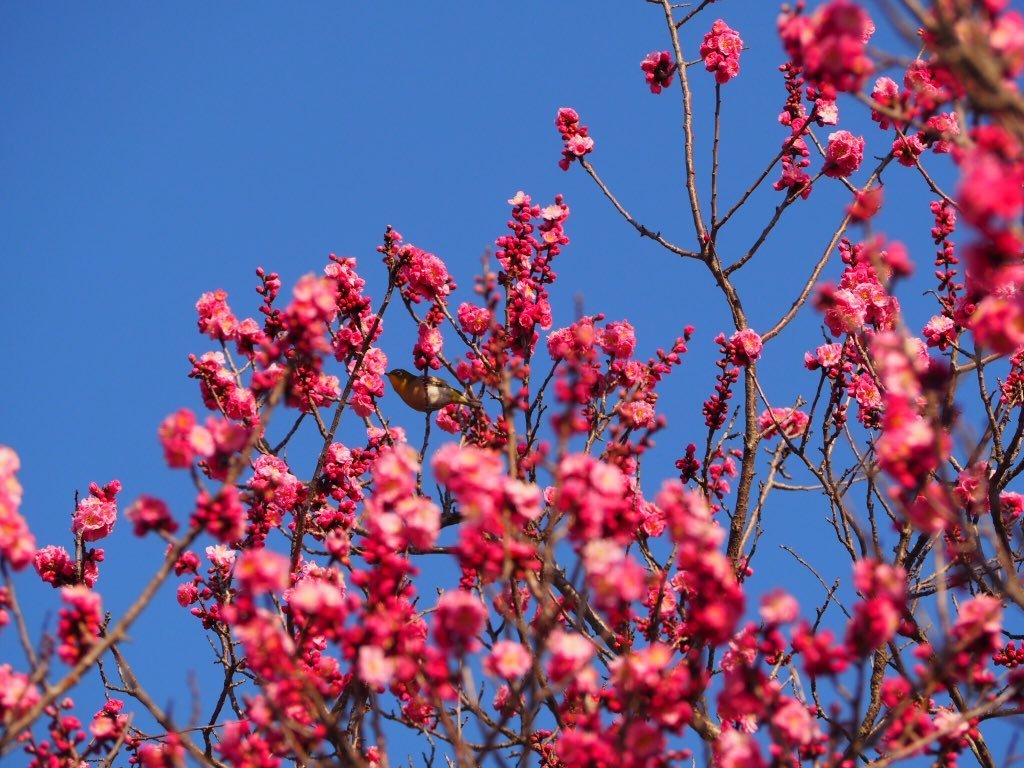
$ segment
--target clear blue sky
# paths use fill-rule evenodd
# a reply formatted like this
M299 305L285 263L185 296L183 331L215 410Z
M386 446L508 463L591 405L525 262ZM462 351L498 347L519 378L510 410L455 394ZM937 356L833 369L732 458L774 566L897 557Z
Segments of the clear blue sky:
M641 356L671 342L688 323L698 327L691 354L661 394L670 425L645 471L645 486L657 487L687 442L702 440L701 402L713 387L713 335L732 330L723 303L699 264L681 261L634 234L581 172L557 169L560 145L553 121L558 106L575 106L597 142L593 163L637 219L685 248L695 247L681 177L680 101L676 88L652 97L638 65L647 52L669 48L660 8L641 2L575 0L556 3L337 3L269 4L7 3L0 12L0 179L0 254L6 290L5 374L0 381L0 440L22 456L25 512L40 544L71 542L67 529L75 490L116 477L124 483L124 505L142 492L163 496L184 520L190 496L186 475L165 470L155 432L161 418L183 405L202 409L186 357L212 347L195 333L194 301L204 291L223 287L240 317L255 313L255 267L281 272L287 288L302 274L321 270L329 252L357 257L376 297L385 278L374 250L387 223L446 260L467 300L480 255L504 231L509 199L520 188L542 203L563 192L572 211L566 230L572 240L556 267L555 326L571 323L577 295L587 311L635 323ZM775 121L784 99L773 2L722 2L685 30L686 56L695 59L702 34L722 16L746 41L739 79L724 87L722 200L729 205L776 152L787 133ZM841 215L831 181L797 207L739 280L754 328L767 327L784 311ZM799 368L804 350L820 342L819 318L811 312L768 349L762 377L777 405L812 395L817 378ZM886 177L891 192L881 228L907 242L918 266L930 261L928 197L906 169L892 167ZM123 521L107 544L100 586L114 610L134 596L160 548L154 540L135 544ZM824 555L830 545L819 497L808 497L774 506L788 539ZM768 187L731 226L722 246L741 254L782 197ZM710 74L692 68L699 125L698 154L706 167L713 90ZM398 311L387 321L386 350L399 365L411 363L413 324ZM856 105L844 103L841 125L868 137L866 169L889 145ZM20 580L38 626L47 610L54 627L55 596L28 576ZM197 626L182 621L181 647L195 653L191 669L208 670ZM816 602L821 596L790 563L791 587ZM166 688L185 710L185 684L170 679ZM148 621L133 634L141 643L160 632ZM138 659L143 672L159 673L160 658ZM919 330L931 308L911 316Z

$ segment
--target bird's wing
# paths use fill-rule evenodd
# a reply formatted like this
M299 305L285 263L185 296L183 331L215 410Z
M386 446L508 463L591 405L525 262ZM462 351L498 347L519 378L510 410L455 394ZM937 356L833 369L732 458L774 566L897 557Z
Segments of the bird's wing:
M444 388L453 388L449 383L442 379L432 376L421 377L421 376L416 379L425 379L426 385Z

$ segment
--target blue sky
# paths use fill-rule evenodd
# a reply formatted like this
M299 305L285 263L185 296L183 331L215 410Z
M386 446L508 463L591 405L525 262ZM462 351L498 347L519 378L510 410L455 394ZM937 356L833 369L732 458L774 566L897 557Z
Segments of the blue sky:
M653 491L688 442L703 442L701 404L713 387L714 334L732 329L723 302L699 264L679 260L629 229L581 172L558 170L560 143L552 121L559 106L574 106L598 143L592 162L635 218L684 247L694 246L681 172L680 101L675 87L655 98L646 88L639 65L646 53L668 47L660 8L641 2L577 0L557 3L77 4L6 4L0 14L0 89L5 113L0 129L0 252L7 291L6 371L0 382L0 442L13 446L23 459L24 511L40 543L71 543L67 530L75 492L115 477L124 482L124 505L144 491L166 498L184 520L190 496L186 475L164 469L155 427L173 409L201 406L186 357L212 348L195 331L194 302L203 291L225 288L238 315L255 314L255 267L280 272L288 290L298 276L321 270L330 252L357 257L372 294L379 298L385 276L374 250L386 225L445 259L461 288L457 301L469 299L480 256L504 230L509 199L521 188L543 204L562 192L572 212L565 228L572 241L556 264L555 327L571 322L578 297L586 311L635 323L642 357L670 343L688 323L698 328L691 353L661 392L670 423L644 475ZM774 121L784 101L774 3L721 2L704 13L683 34L687 58L696 58L700 38L722 16L746 41L739 78L723 88L722 201L729 206L776 152L787 133ZM831 181L789 212L777 234L738 279L753 327L764 329L784 311L840 218L847 193ZM762 379L777 405L812 395L817 378L800 367L803 351L821 342L819 318L810 310L767 350ZM906 242L920 267L931 260L929 198L908 170L893 167L886 173L889 206L880 218L880 229ZM100 586L114 610L132 598L161 548L153 541L135 542L123 522L108 543ZM826 559L831 543L818 497L805 497L773 506L787 539ZM723 237L721 249L741 254L782 198L766 185ZM711 75L693 67L700 164L706 168L713 93ZM385 347L394 362L410 367L414 324L397 311L386 322ZM841 126L868 137L866 169L890 144L855 105L843 102ZM47 611L54 626L55 596L27 576L19 582L39 627ZM197 628L182 620L181 642L199 673L208 666ZM811 602L821 597L789 560L789 586ZM934 310L913 294L902 298L918 330ZM139 645L166 632L150 620L134 633ZM183 709L184 682L163 680ZM158 675L161 659L147 657L139 665Z

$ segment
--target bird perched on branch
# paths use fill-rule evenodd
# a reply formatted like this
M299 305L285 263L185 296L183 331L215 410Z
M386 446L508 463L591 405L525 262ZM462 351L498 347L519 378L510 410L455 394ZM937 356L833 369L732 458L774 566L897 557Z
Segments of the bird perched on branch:
M414 374L402 369L393 369L386 374L395 390L406 404L413 409L422 412L429 412L438 410L450 404L460 404L475 408L481 407L480 401L460 392L440 378Z

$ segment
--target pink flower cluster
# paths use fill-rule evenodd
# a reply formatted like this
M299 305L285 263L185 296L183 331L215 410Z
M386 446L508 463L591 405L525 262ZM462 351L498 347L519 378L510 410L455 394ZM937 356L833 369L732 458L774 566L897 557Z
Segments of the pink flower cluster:
M441 366L440 357L443 347L443 337L441 331L434 325L428 322L424 322L419 324L417 340L413 350L414 362L417 369L423 370L429 368L437 371Z
M880 330L891 329L899 312L899 304L896 298L890 295L880 281L878 268L885 266L886 257L884 250L872 244L852 244L844 240L840 245L840 250L847 267L837 287L826 284L820 286L817 301L818 307L825 312L825 323L834 336L858 332L869 324Z
M433 546L440 532L441 512L431 500L417 494L415 477L420 468L416 451L407 445L398 445L381 451L371 471L375 492L366 502L364 515L368 534L384 544L389 550L402 551L411 548L427 549Z
M734 346L732 342L726 340L724 334L720 334L713 340L721 347L722 357L715 362L720 371L716 376L715 392L704 402L702 411L705 418L705 422L709 429L714 430L720 429L724 423L728 410L728 402L732 397L732 387L738 381L740 370L730 366L735 364L733 360L746 354L741 339L737 339L740 344ZM754 341L748 338L748 342Z
M270 531L281 524L284 515L292 512L298 503L306 498L306 490L302 482L289 472L287 464L277 456L261 455L253 464L254 473L246 485L251 492L247 500L249 505L247 539L252 546L260 546Z
M240 353L246 353L265 341L266 337L256 321L250 317L240 322L232 312L227 302L227 293L221 290L202 294L196 304L199 331L214 340L223 342L234 341Z
M873 64L866 52L867 43L875 30L875 26L866 12L857 4L848 0L833 0L818 8L810 17L801 13L802 8L784 10L778 21L780 38L793 63L802 68L808 84L826 99L834 99L838 92L857 92L874 69Z
M470 336L482 336L490 327L492 320L492 313L486 308L477 306L468 302L462 302L458 308L457 315L461 329Z
M405 296L414 303L419 303L425 299L432 302L445 299L456 286L449 274L445 263L437 256L422 250L410 244L405 244L399 249L397 257L400 265L397 274L398 284Z
M245 446L250 432L244 427L223 419L208 417L205 427L198 425L192 412L184 408L167 417L159 427L158 434L168 466L172 468L187 468L198 458L210 476L217 480L225 478L232 457Z
M658 94L664 89L671 85L672 78L677 68L677 64L673 60L670 52L665 51L649 53L641 63L641 68L645 75L645 80L653 94Z
M595 607L605 613L614 625L629 621L630 615L629 606L647 593L647 572L626 550L624 545L611 539L590 539L582 546L581 559L584 567L589 595Z
M588 134L588 128L579 123L579 116L575 110L563 107L559 109L555 123L563 139L564 147L559 165L563 170L567 170L573 161L592 152L594 147L594 140Z
M433 624L434 636L440 648L459 654L476 651L480 648L480 635L486 622L487 608L480 600L469 592L462 590L452 590L444 593L438 601Z
M792 62L786 62L780 68L784 75L787 98L783 109L778 118L779 123L790 128L790 134L782 143L782 176L773 184L773 188L778 191L786 190L787 196L800 196L802 200L808 198L812 190L811 179L805 170L810 166L809 151L804 136L810 127L810 120L803 103L803 89L804 81L801 68Z
M959 119L954 111L939 113L939 109L953 98L956 90L948 72L933 63L918 59L909 66L905 73L903 91L892 78L882 77L875 82L871 97L875 105L870 115L883 131L894 125L902 132L894 138L893 151L900 163L906 166L914 166L919 156L929 147L936 154L950 153L961 132ZM924 124L923 130L912 134L908 130L914 119Z
M57 651L58 656L65 664L72 665L77 664L96 641L99 636L102 620L102 610L100 596L83 585L63 587L61 597L67 607L60 609L57 633L60 641Z
M201 491L196 499L195 508L190 520L191 525L204 529L222 543L233 543L241 539L245 533L246 511L240 500L238 491L234 485L223 485L217 494L213 495L206 491Z
M685 489L678 483L666 482L656 499L657 504L664 514L672 540L677 546L677 563L682 575L681 588L687 600L686 622L683 630L685 635L702 638L715 647L731 639L744 608L745 598L730 561L719 549L725 534L713 518L706 500L697 493Z
M254 596L269 593L282 592L290 586L290 562L287 557L267 549L252 549L244 552L236 561L233 574L242 590Z
M711 30L705 36L700 48L700 55L704 62L707 71L714 73L715 80L720 86L738 75L740 67L739 59L743 46L743 42L738 33L729 27L727 23L719 19L714 22Z
M38 550L33 557L34 568L42 580L55 588L75 585L81 583L88 587L93 587L98 579L98 563L103 561L104 553L102 549L88 549L85 554L80 573L78 565L63 546L48 545Z
M21 570L30 563L35 549L35 541L19 511L22 498L22 489L16 474L20 467L20 460L14 450L6 446L0 446L0 556L16 570Z
M8 663L0 664L0 721L11 722L24 714L34 706L40 699L40 693L36 685L32 683L28 675L15 671Z
M484 582L493 581L503 573L507 563L519 568L535 561L537 552L531 542L523 538L523 531L542 514L540 489L535 485L509 478L499 453L475 447L447 444L436 452L432 460L434 475L455 497L462 520L457 551L460 564L464 569L477 571Z
M89 489L90 495L80 501L73 516L72 525L73 532L81 536L84 541L91 542L104 538L111 533L117 516L116 497L122 487L119 481L113 480L102 488L95 483L91 483Z
M205 406L212 411L218 411L228 418L235 421L255 421L257 414L257 407L254 393L249 389L240 385L235 376L226 367L226 360L224 354L219 352L207 352L199 358L191 357L193 369L189 376L200 381L200 390Z
M822 170L825 175L832 178L846 178L858 169L863 159L864 147L864 139L860 137L855 137L847 130L831 133L825 153L825 163Z
M925 145L916 134L908 136L897 136L892 145L892 151L895 157L900 164L906 167L912 167L916 165L920 156L925 151Z
M550 334L547 341L549 354L554 361L587 359L591 351L596 346L612 358L623 359L629 358L635 349L636 343L635 331L628 321L617 321L608 323L604 328L599 330L595 328L595 321L600 321L604 316L597 317L585 317L568 327L557 330Z
M906 572L900 567L869 559L863 559L856 562L854 568L854 585L863 598L854 608L854 614L846 628L846 644L852 653L862 657L884 645L894 637L907 610Z
M1002 631L1003 605L999 598L989 595L980 595L960 605L957 619L950 633L950 642L954 651L946 670L955 678L979 685L991 684L994 680L991 671L986 668L987 662L1002 646Z
M745 328L734 333L729 339L727 347L730 363L742 367L748 367L759 358L763 347L762 338L753 329Z
M357 373L352 385L350 403L355 413L363 417L369 416L375 409L375 399L384 395L384 376L388 366L388 357L381 348L371 347L366 353L357 369L357 360L352 360L349 364L350 373Z
M484 670L491 676L512 681L516 681L523 677L530 669L533 663L533 656L530 649L518 642L503 640L495 643L490 654L483 662Z
M875 444L879 465L897 484L897 492L901 493L916 488L921 479L928 477L948 455L950 440L948 433L929 419L920 406L927 387L941 386L946 374L938 362L928 357L923 343L919 340L905 341L895 332L876 335L872 340L870 349L873 365L885 394L885 408L882 424L882 433Z
M1022 239L1014 224L1024 212L1024 151L1017 139L999 125L981 125L971 131L972 147L953 152L962 174L958 195L965 218L979 230L983 239L970 247L967 286L968 298L975 308L968 322L979 343L1003 354L1011 353L1024 342L1024 269L1019 262Z
M809 370L823 369L830 378L837 378L842 371L852 371L852 363L843 360L844 345L840 343L831 343L818 346L814 353L805 352L804 359L804 366Z
M504 282L508 285L507 302L509 322L504 332L508 340L505 345L513 356L527 356L534 348L538 339L537 328L546 329L551 328L552 318L548 292L545 286L555 279L550 263L570 240L564 233L564 224L570 212L559 194L553 204L542 209L533 204L529 196L520 192L508 202L513 206L509 227L512 233L496 239L497 250L495 255L505 272ZM492 370L501 370L496 364ZM533 235L538 230L540 237Z
M758 426L762 433L762 438L769 439L778 435L780 431L787 437L792 439L801 436L806 431L809 421L809 416L805 413L794 408L784 407L766 410L758 416Z
M594 539L611 539L625 545L632 539L639 521L639 511L635 502L636 494L626 476L619 467L601 461L587 454L569 454L559 465L557 485L547 493L553 497L555 508L569 515L571 540L581 544Z
M91 733L100 745L109 746L124 736L130 719L127 714L121 714L125 703L117 699L109 699L95 715L89 729Z
M370 298L364 294L365 280L356 273L356 258L344 258L331 254L330 263L325 266L325 275L335 283L337 291L337 300L339 327L333 334L333 346L335 359L343 361L360 352L366 344L373 343L380 335L383 329L382 323L376 322L372 311Z
M953 319L944 315L936 315L931 318L922 330L922 335L929 347L938 347L942 352L956 342L959 332Z
M318 277L312 274L306 274L299 279L294 287L292 301L282 312L281 322L285 336L283 340L285 348L292 348L297 354L311 359L316 357L316 353L327 352L329 348L326 338L327 327L337 318L339 292L338 283L329 277Z
M163 448L166 464L172 468L189 468L197 457L206 458L213 455L215 450L213 438L210 430L197 424L195 413L183 407L162 421L158 429L158 436Z
M148 495L142 495L125 510L125 516L134 526L134 535L143 536L151 532L156 532L172 534L178 530L178 525L171 515L168 507L162 500Z

